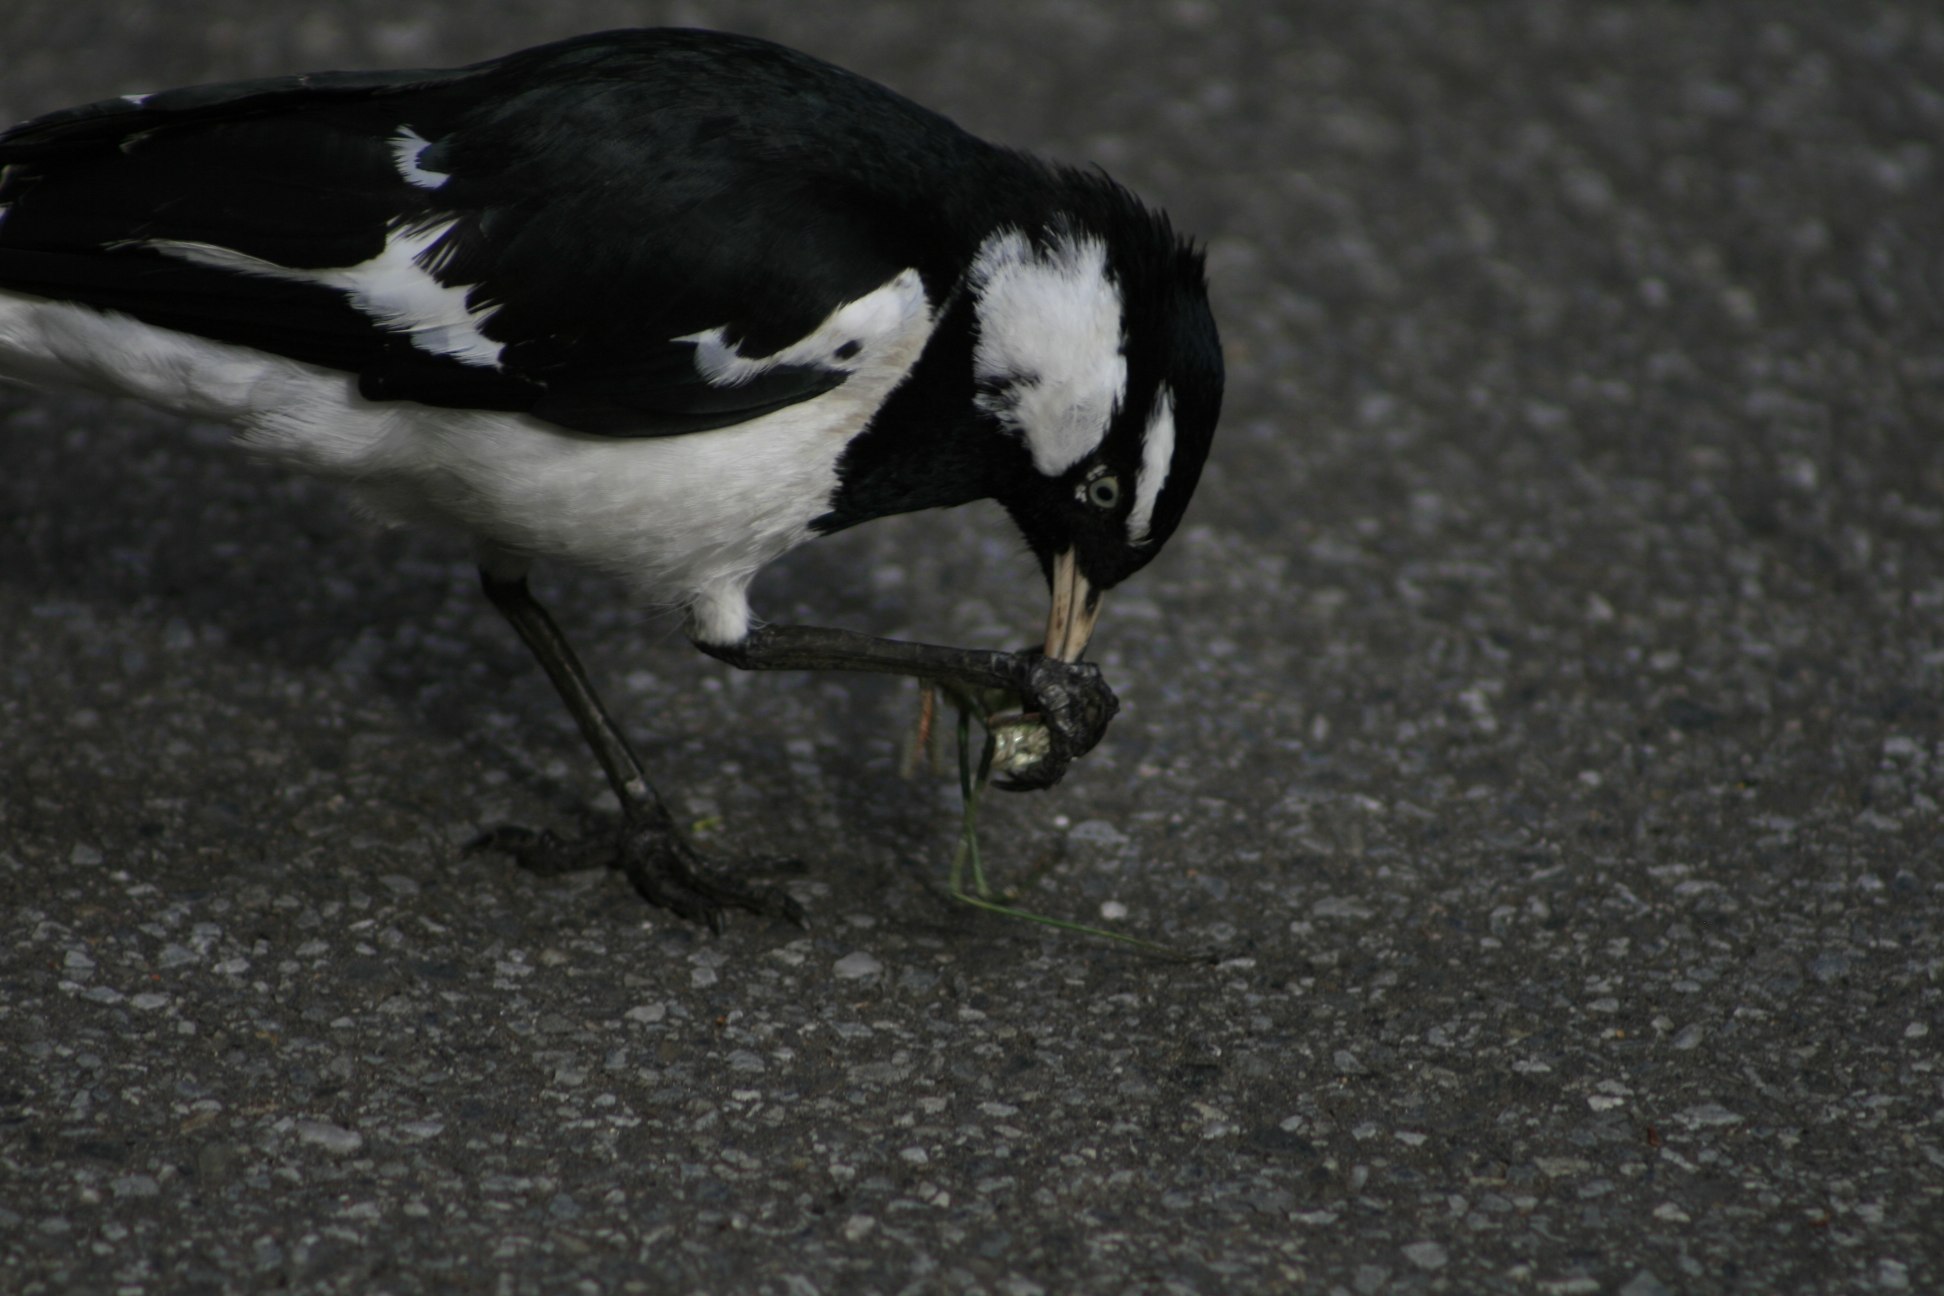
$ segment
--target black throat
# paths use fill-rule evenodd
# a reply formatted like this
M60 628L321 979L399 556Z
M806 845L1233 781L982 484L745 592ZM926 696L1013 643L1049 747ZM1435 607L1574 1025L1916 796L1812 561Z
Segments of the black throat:
M889 396L865 429L847 445L837 465L839 483L828 512L811 522L814 530L825 535L883 516L932 508L951 507L996 495L1009 475L1031 470L1025 447L1002 432L976 408L972 356L976 328L970 301L961 295L950 302L921 359L906 380Z

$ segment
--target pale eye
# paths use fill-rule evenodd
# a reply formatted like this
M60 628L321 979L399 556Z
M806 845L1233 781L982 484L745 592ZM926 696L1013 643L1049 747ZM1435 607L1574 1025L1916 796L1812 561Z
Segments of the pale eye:
M1085 484L1082 493L1085 501L1103 510L1111 509L1117 505L1120 499L1120 485L1117 477L1110 475L1096 478Z

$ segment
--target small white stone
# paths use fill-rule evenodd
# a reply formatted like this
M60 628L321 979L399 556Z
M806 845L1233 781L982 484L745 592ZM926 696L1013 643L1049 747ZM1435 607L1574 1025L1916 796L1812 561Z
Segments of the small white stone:
M1689 1128L1697 1128L1732 1125L1742 1123L1744 1119L1716 1102L1708 1102L1677 1112L1676 1119Z
M1448 1252L1444 1246L1434 1241L1420 1241L1403 1247L1404 1256L1413 1264L1422 1269L1435 1270L1445 1266L1449 1259Z
M1549 1178L1559 1179L1574 1177L1592 1171L1592 1164L1585 1159L1573 1157L1537 1157L1534 1163L1538 1170Z
M860 980L875 976L882 972L883 968L879 960L867 952L859 950L846 955L836 961L833 968L835 974L839 979L850 980Z
M320 1147L337 1154L347 1154L359 1150L363 1145L363 1137L357 1132L330 1122L301 1120L295 1123L295 1131L300 1141Z
M1128 837L1109 821L1098 819L1089 819L1074 825L1069 831L1069 837L1074 841L1110 848L1126 845Z

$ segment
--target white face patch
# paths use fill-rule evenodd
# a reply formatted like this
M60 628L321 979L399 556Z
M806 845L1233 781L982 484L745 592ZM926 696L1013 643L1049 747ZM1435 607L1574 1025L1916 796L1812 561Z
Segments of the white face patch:
M745 383L779 365L798 365L854 374L884 360L887 349L902 350L892 345L919 329L928 333L932 320L920 277L915 269L906 269L874 291L837 307L804 338L767 356L747 357L726 340L726 327L717 327L671 340L695 344L695 366L711 385L731 387Z
M497 307L473 308L467 304L468 287L441 284L421 261L455 222L449 221L429 225L395 225L388 233L384 249L370 261L342 269L298 270L208 243L157 239L134 243L211 269L335 288L348 294L351 304L382 328L405 334L418 349L480 367L497 367L503 346L484 335L480 328Z
M448 173L433 171L421 165L420 158L431 143L408 126L400 126L398 134L389 141L395 166L402 178L412 185L427 189L438 189L450 178Z
M1045 250L1037 249L1019 230L1004 230L986 238L968 275L980 328L974 359L976 376L984 389L978 403L1023 437L1039 473L1055 477L1098 449L1125 394L1126 364L1122 351L1123 309L1119 288L1108 273L1105 243L1093 236L1056 235Z
M1175 424L1172 392L1164 385L1157 394L1152 415L1143 437L1142 459L1135 488L1134 500L1126 521L1130 544L1139 545L1147 543L1155 507L1170 470L1175 444Z

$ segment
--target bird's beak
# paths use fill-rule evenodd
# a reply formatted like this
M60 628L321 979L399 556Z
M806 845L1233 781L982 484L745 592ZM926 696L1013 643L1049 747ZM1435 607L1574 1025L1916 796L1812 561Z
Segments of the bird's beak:
M1074 550L1068 549L1054 559L1051 586L1051 604L1044 652L1049 659L1067 662L1078 661L1089 641L1100 611L1102 591L1095 589L1080 570Z

